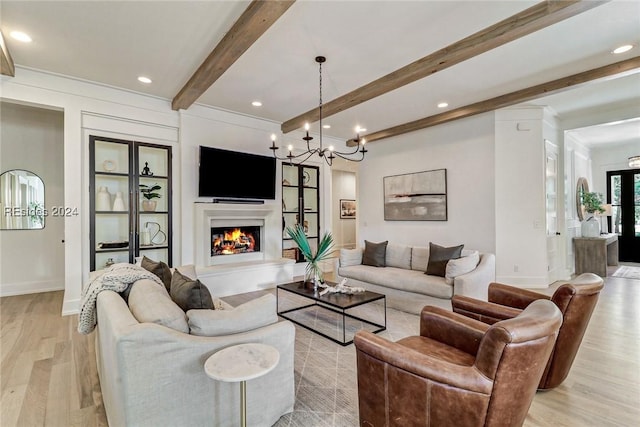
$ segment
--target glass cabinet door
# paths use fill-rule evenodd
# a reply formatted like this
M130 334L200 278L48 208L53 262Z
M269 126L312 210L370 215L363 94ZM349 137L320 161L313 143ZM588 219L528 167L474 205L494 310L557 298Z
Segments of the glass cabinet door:
M295 243L288 235L286 231L288 227L294 227L300 223L303 227L313 251L317 248L319 231L319 167L286 164L282 164L282 174L283 178L282 187L283 235L283 257L294 259L298 262L303 262L304 258L300 254Z

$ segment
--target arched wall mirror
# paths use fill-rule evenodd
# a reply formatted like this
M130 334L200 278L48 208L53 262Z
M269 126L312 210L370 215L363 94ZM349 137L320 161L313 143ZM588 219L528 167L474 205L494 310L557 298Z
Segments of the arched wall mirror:
M0 206L1 210L0 221L0 230L20 230L43 229L45 225L45 199L44 184L41 178L30 171L15 169L4 172L0 176Z
M589 192L589 187L587 179L583 177L579 177L577 181L576 192L576 210L577 216L580 221L584 221L584 213L582 203L582 196L584 192Z

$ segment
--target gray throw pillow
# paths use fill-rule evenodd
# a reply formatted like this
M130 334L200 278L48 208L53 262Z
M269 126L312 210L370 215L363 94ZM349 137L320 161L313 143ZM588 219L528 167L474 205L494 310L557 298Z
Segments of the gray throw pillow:
M207 287L198 280L194 280L180 273L180 271L176 270L171 281L170 295L174 302L185 312L192 309L214 309L213 301L210 293Z
M380 267L385 267L386 250L388 241L381 242L377 243L370 242L365 239L365 247L362 260L362 264L371 266Z
M141 266L148 271L158 276L165 286L168 292L171 286L172 276L171 270L167 264L161 261L154 261L150 259L145 256L144 255L141 262Z
M460 258L464 245L461 245L453 247L443 247L430 242L429 259L426 272L425 274L430 275L445 277L447 263L451 259L455 259Z

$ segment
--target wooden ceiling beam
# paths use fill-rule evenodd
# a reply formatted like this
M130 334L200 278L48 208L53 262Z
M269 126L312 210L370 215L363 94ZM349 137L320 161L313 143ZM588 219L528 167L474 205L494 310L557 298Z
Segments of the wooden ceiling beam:
M589 10L610 1L548 0L537 4L523 11L433 53L331 101L323 104L323 119L411 83L524 36ZM281 126L282 133L287 133L302 127L307 122L319 121L319 107L286 121Z
M4 36L0 29L0 74L15 77L15 66L5 41Z
M172 109L176 110L189 108L251 45L274 23L285 13L296 0L254 0L235 23L175 97L172 101Z
M367 143L404 134L460 119L510 106L563 91L587 83L617 75L619 77L640 71L640 55L629 59L548 82L520 90L445 112L382 130L363 136ZM347 140L347 146L353 146L357 144L352 140Z

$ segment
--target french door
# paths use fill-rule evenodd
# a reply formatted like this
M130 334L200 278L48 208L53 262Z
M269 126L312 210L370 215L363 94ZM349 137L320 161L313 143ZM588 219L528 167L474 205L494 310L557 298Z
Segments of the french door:
M619 246L619 261L640 262L640 169L629 169L631 170L611 171L607 172L607 201L611 206L611 215L607 219L609 229L613 233L618 234Z

